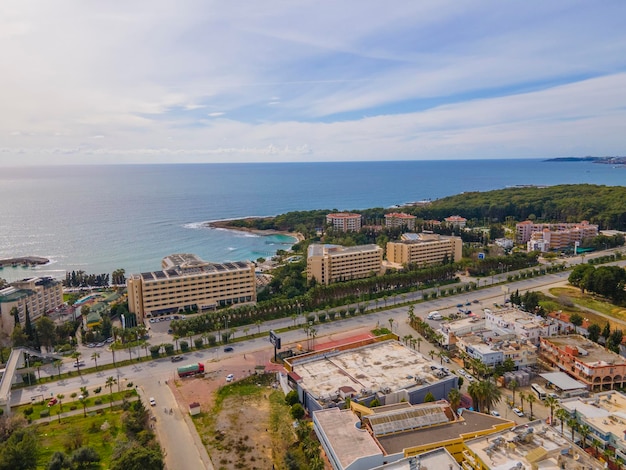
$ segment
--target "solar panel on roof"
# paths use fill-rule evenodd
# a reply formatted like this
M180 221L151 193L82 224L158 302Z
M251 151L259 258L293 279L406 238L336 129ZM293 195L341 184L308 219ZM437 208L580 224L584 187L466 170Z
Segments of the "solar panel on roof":
M165 273L161 271L156 271L158 272L154 272L155 277L159 279L163 279L167 277L166 276Z
M167 273L170 277L177 276L178 274L178 272L174 269L170 269L166 271Z
M144 280L153 280L153 276L152 273L142 273L141 275Z

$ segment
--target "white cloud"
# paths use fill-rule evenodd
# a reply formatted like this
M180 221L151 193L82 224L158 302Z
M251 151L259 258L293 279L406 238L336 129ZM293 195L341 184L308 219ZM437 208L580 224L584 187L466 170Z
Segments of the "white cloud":
M50 163L182 161L260 161L551 156L578 153L603 154L622 153L626 139L623 129L626 89L623 54L626 38L620 19L626 16L626 3L609 1L602 5L568 1L511 3L475 2L404 2L389 8L375 1L318 2L310 1L292 3L279 0L242 5L198 0L176 4L163 0L120 4L7 0L0 22L0 52L6 65L0 78L3 107L0 113L0 165Z

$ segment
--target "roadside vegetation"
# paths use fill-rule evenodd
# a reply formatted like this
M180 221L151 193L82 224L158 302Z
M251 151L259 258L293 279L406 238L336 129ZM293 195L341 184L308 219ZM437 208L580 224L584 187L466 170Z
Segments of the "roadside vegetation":
M148 468L158 470L163 469L163 461L160 448L150 428L149 413L140 400L131 401L125 400L121 406L105 407L96 411L88 411L85 400L80 400L84 412L69 416L49 416L43 403L15 409L13 415L0 417L0 470L33 470L37 469L60 470L143 470ZM28 420L36 413L38 418L45 413L49 418L31 425ZM133 392L124 392L124 398L134 394ZM65 410L76 408L68 403Z

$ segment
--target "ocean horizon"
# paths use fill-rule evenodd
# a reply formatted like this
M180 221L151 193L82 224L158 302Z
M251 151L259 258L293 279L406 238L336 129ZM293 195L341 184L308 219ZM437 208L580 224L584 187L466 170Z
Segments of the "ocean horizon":
M0 242L0 259L27 256L39 256L52 260L48 265L31 268L6 267L0 271L0 277L12 281L34 275L50 275L61 279L67 271L82 270L88 273L109 273L118 268L126 269L126 274L158 270L163 257L175 253L193 253L210 262L238 261L272 256L279 249L287 249L294 243L293 238L278 234L268 235L206 227L207 222L254 217L268 217L291 211L320 209L355 210L377 207L387 208L414 201L439 198L470 191L485 191L519 185L594 184L620 186L626 181L626 168L588 162L547 162L542 159L516 159L512 160L461 160L365 162L112 165L94 165L42 167L4 167L0 173Z

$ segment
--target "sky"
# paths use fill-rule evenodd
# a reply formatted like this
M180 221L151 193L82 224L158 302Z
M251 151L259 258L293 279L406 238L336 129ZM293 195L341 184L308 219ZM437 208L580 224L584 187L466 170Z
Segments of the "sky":
M72 164L342 161L519 158L626 155L626 2L561 0L516 2L447 0L390 2L363 0L150 1L3 0L0 17L0 166Z

